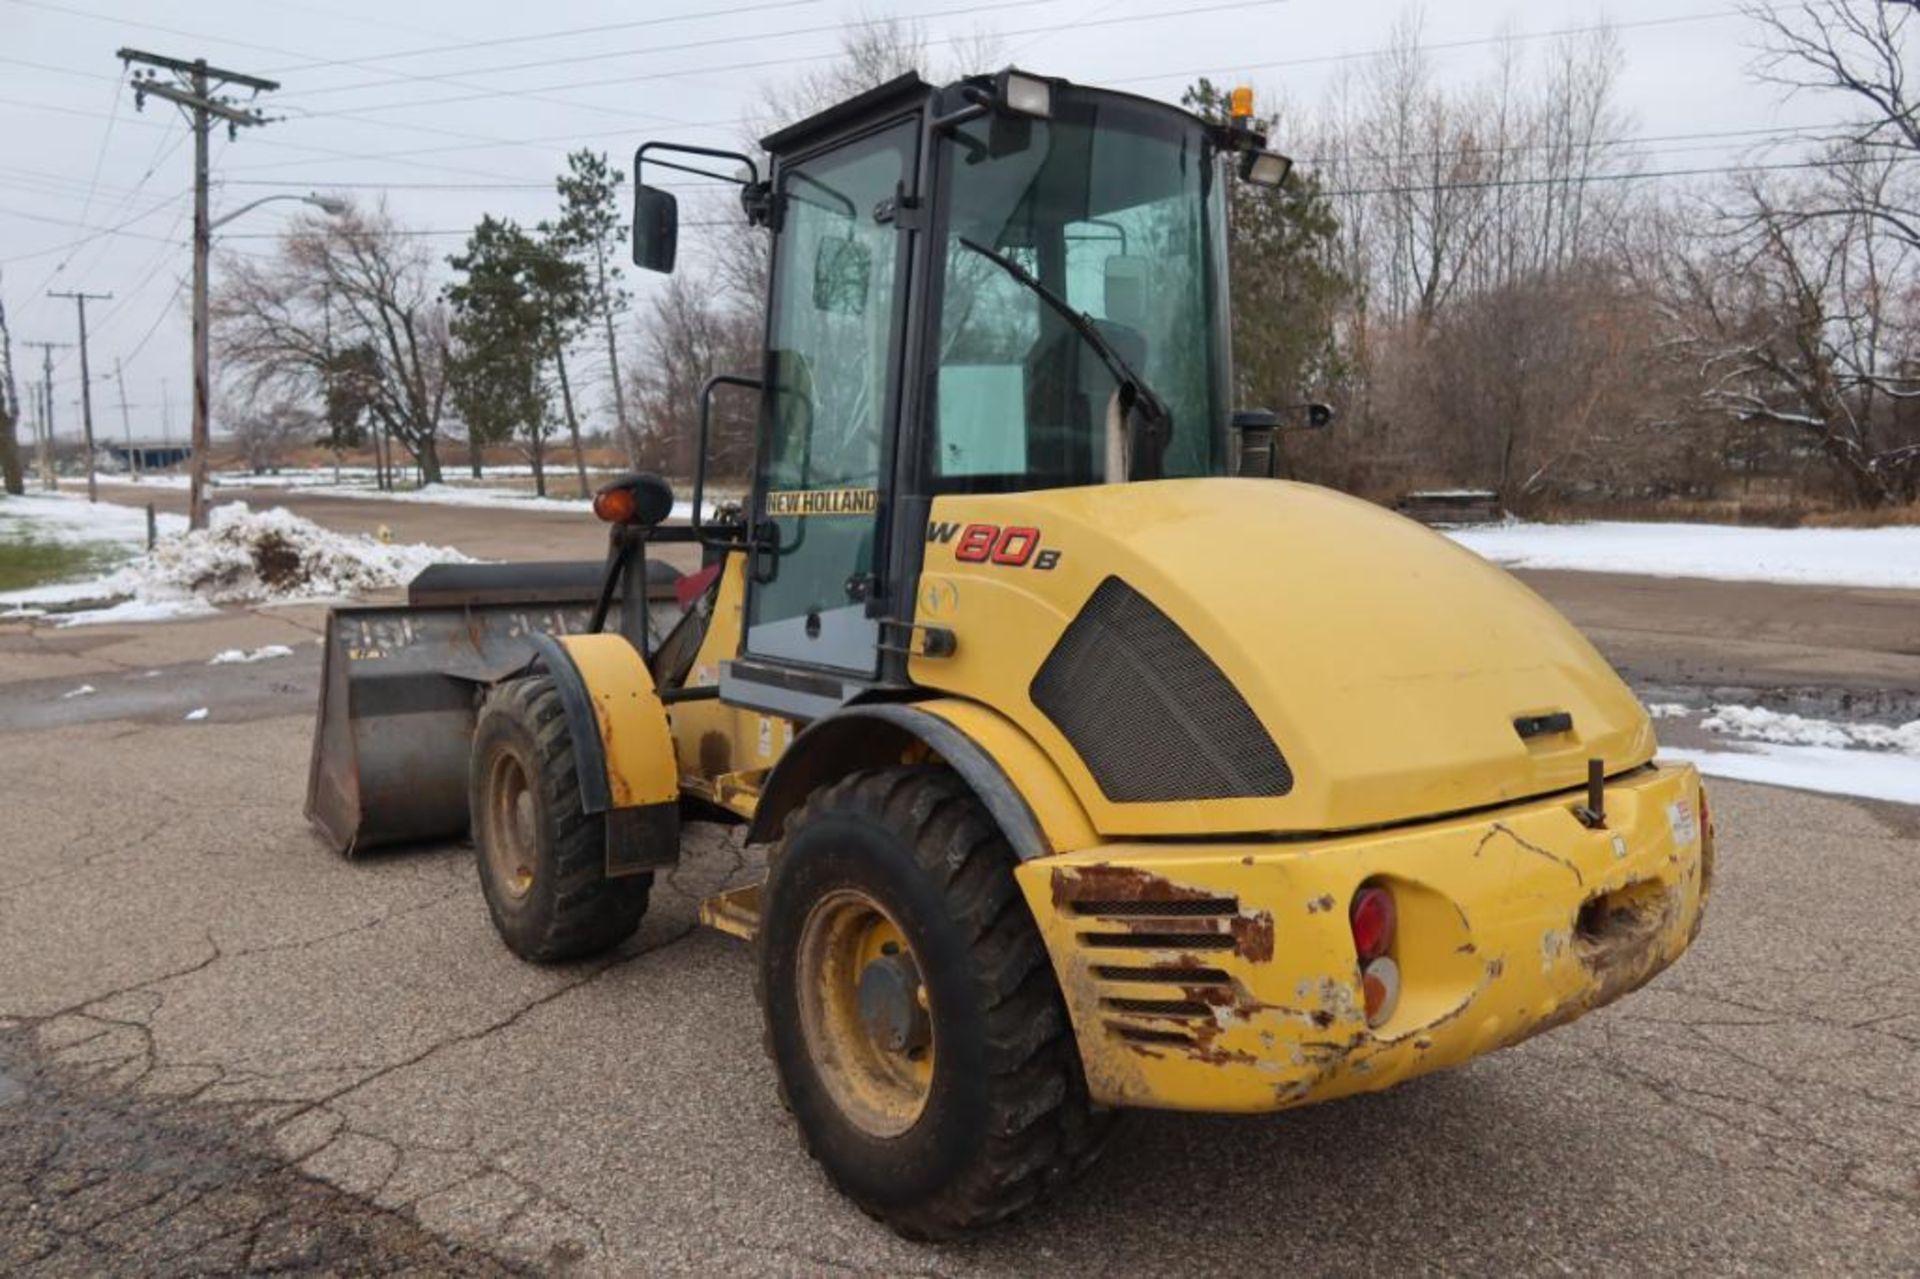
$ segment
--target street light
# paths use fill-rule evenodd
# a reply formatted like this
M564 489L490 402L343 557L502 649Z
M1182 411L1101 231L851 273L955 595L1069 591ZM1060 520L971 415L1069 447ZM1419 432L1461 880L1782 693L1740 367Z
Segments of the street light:
M229 212L211 221L208 229L213 230L230 222L253 209L270 202L288 200L304 203L312 206L331 216L339 216L347 212L349 204L340 198L310 193L303 195L289 193L280 193L262 197Z
M279 193L262 197L211 220L205 214L204 184L198 188L194 244L193 311L193 373L194 411L192 429L189 511L191 529L204 529L207 524L206 492L210 437L208 405L210 401L208 287L208 264L213 230L268 202L290 200L308 204L333 217L346 213L349 206L343 199L312 194Z

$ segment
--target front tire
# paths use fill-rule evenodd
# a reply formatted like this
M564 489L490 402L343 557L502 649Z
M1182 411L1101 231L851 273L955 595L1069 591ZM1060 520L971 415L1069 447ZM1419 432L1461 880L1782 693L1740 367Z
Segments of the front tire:
M1106 1128L1106 1116L1092 1109L1065 1009L1043 944L1013 877L1015 855L983 806L951 769L924 765L857 773L816 793L791 820L765 889L757 968L769 1053L807 1148L839 1189L870 1214L910 1239L947 1238L1012 1215L1091 1162Z
M651 884L650 873L610 879L605 874L605 817L582 811L577 761L557 688L549 675L505 681L490 690L480 712L471 757L469 785L470 817L482 888L496 930L514 953L532 962L551 963L583 958L609 950L635 933L647 907Z

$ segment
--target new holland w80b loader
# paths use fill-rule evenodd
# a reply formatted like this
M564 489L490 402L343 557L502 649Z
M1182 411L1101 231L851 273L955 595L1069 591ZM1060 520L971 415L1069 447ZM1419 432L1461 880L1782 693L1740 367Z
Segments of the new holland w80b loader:
M740 183L746 233L771 236L771 289L763 368L707 387L757 398L757 460L747 501L715 517L696 478L692 524L667 524L673 498L660 480L629 476L596 499L613 547L600 581L589 566L430 569L406 609L342 609L333 616L308 810L341 850L472 832L484 895L503 939L532 961L572 959L619 944L638 927L654 872L677 861L683 814L736 821L771 847L767 877L707 902L705 921L753 941L768 1049L804 1143L845 1194L905 1235L935 1238L1007 1216L1087 1163L1118 1108L1260 1113L1382 1088L1521 1040L1625 994L1677 959L1700 925L1713 859L1706 799L1693 768L1659 764L1649 716L1571 625L1509 576L1426 529L1356 499L1268 477L1276 417L1231 405L1224 221L1229 182L1281 183L1288 165L1238 116L1226 126L1126 94L1006 71L935 87L910 74L766 138L768 175L746 156L650 143L636 155L635 261L673 268L676 198L639 180L667 168ZM695 542L705 567L677 580L647 550Z

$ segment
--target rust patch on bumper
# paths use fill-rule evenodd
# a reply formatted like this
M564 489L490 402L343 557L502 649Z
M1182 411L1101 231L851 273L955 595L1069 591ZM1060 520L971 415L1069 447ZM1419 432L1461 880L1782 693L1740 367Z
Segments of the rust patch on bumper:
M1099 918L1104 926L1117 926L1133 934L1221 934L1223 923L1234 953L1252 963L1271 962L1275 947L1274 919L1269 911L1241 911L1237 898L1177 883L1159 875L1133 867L1099 863L1091 865L1055 868L1050 877L1050 893L1055 909L1068 916ZM1165 906L1164 915L1153 908Z

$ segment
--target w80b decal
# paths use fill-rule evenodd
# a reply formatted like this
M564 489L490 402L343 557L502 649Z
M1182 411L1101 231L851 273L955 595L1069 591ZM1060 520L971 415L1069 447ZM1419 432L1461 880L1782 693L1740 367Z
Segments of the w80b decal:
M965 563L986 563L1013 568L1028 567L1043 571L1053 570L1060 560L1061 551L1041 548L1041 532L1037 528L1026 526L1002 526L975 522L964 526L949 522L933 522L928 525L927 542L953 546L955 560Z

